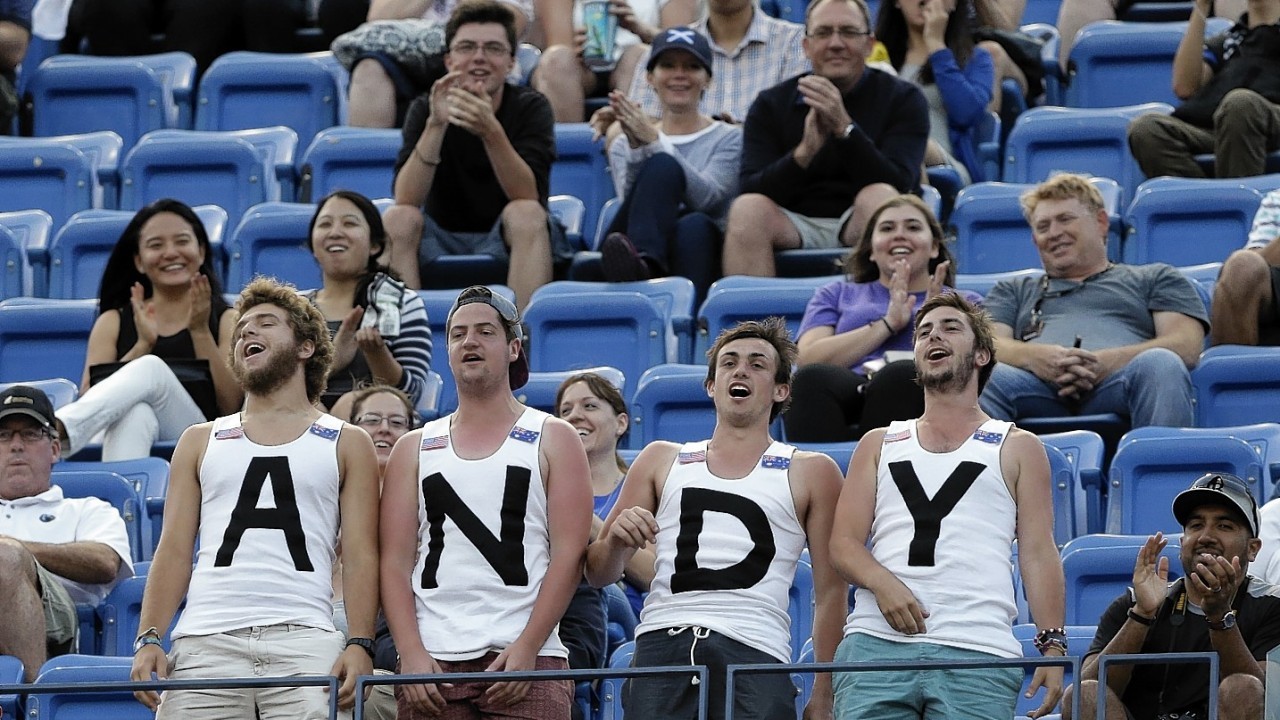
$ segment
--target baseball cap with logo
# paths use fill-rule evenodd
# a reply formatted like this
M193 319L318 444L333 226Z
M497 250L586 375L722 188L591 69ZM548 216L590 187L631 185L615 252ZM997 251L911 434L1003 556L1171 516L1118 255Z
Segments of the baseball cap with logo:
M28 386L16 385L0 392L0 419L14 415L21 414L32 418L39 422L44 428L49 429L53 427L55 420L54 410L48 396L42 390Z
M659 57L665 52L672 50L682 50L691 54L705 69L709 75L713 74L712 65L712 53L709 42L705 36L688 27L675 27L663 31L654 40L651 45L651 53L645 69L651 72L655 69Z
M1251 537L1258 537L1260 522L1256 501L1244 481L1234 475L1226 473L1209 473L1195 480L1190 488L1181 492L1175 497L1172 508L1175 517L1180 524L1185 526L1189 515L1197 508L1206 504L1222 505L1239 511L1249 527Z
M494 293L489 287L478 285L466 288L462 291L448 313L446 321L446 329L451 326L453 315L462 307L469 304L478 303L489 305L495 309L503 323L505 329L520 341L520 349L516 359L509 364L509 374L510 386L513 391L527 384L529 373L529 366L526 348L527 339L518 311L512 302L502 295Z

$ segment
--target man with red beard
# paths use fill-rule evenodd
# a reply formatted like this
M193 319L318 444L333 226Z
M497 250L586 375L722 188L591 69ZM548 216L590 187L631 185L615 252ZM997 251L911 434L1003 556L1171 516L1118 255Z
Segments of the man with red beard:
M1040 630L1035 643L1043 654L1065 655L1063 571L1054 539L1049 466L1043 446L1034 435L984 414L977 399L996 362L993 329L985 313L955 293L942 293L927 300L917 315L914 352L919 382L924 387L925 412L918 420L897 421L865 435L853 456L836 511L830 552L838 570L859 589L835 661L882 660L988 660L1023 656L1010 624L1016 613L1010 560L1013 540L1017 539L1028 603ZM985 718L1012 717L1023 676L1021 668L977 668L944 672L886 671L838 673L835 680L836 718L854 720L909 710L909 717ZM1062 694L1063 669L1048 666L1037 669L1029 693L1046 688L1044 703L1030 715L1038 718L1052 711Z
M163 530L145 590L132 672L133 680L334 675L340 678L339 707L353 707L356 676L371 674L372 639L378 602L377 545L378 464L372 442L365 432L315 408L323 389L334 352L323 316L291 287L260 278L244 288L238 304L231 367L247 398L241 413L191 427L182 436L173 454ZM327 690L311 687L176 691L135 693L159 718L316 719L330 717ZM343 578L350 640L333 626L331 570L340 530L345 561ZM186 607L173 631L173 650L166 659L159 640L186 595Z

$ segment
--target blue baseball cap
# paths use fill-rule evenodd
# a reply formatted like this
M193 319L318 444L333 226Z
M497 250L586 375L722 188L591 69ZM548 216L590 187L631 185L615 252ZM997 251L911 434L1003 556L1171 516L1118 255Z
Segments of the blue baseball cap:
M709 75L713 74L712 65L712 52L709 42L706 37L692 28L684 27L668 28L661 32L651 44L651 53L646 66L647 71L652 72L661 54L670 50L682 50L693 55L705 69Z

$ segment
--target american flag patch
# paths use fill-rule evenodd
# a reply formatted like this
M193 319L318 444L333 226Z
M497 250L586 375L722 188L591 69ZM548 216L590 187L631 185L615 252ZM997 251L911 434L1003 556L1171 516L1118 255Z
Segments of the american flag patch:
M220 430L215 433L214 439L218 440L235 439L243 437L244 433L242 427L237 426Z
M527 443L534 443L538 439L540 432L533 430L522 428L517 426L512 429L509 435L512 439Z
M971 436L976 440L986 443L993 444L999 444L1003 437L1003 433L992 432L979 429Z
M761 460L760 466L764 469L784 470L789 468L791 460L789 457L779 456L764 455Z
M341 429L324 427L317 422L310 427L309 432L323 439L332 441L338 438Z
M910 429L905 429L900 431L886 434L883 439L883 443L892 443L910 439L911 435Z
M425 451L443 449L448 446L449 438L448 434L423 439L421 445L420 450Z
M698 450L700 451L682 452L678 454L677 462L680 464L689 464L702 462L706 461L706 450Z

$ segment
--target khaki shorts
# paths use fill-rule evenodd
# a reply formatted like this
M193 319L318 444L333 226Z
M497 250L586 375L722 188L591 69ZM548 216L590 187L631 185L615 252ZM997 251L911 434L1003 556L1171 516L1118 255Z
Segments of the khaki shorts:
M65 654L72 650L78 627L78 616L76 607L62 583L56 575L46 569L37 562L36 566L45 619L47 652L50 657Z
M813 217L793 212L784 208L779 208L796 229L801 239L801 247L805 249L832 249L844 247L839 237L852 213L852 206L837 218Z

